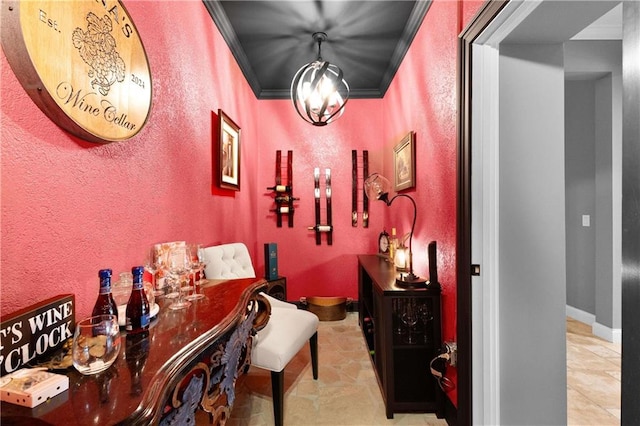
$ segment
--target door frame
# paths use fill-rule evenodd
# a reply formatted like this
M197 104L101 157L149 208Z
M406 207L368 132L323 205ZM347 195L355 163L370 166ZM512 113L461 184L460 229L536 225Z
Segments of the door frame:
M640 391L640 327L640 219L640 129L640 1L623 1L623 137L622 196L622 329L621 425L640 424L640 405L636 402Z
M466 28L458 37L458 74L457 83L458 103L457 107L458 115L457 119L458 143L457 176L457 239L456 250L457 294L458 384L457 382L458 400L457 420L459 425L471 425L473 420L472 347L472 302L471 213L471 130L472 118L471 114L472 62L472 44L509 2L509 0L486 1Z
M640 424L640 405L636 404L637 396L640 392L640 333L640 230L640 223L637 219L640 215L640 143L640 103L640 60L640 2L623 0L623 93L623 155L622 186L623 194L622 217L622 327L625 331L622 340L621 424ZM457 226L456 262L457 280L458 395L458 424L469 425L473 423L472 338L472 258L471 231L472 193L471 180L472 146L472 44L509 3L509 0L488 0L458 37L458 66L457 87L458 99ZM489 401L489 405L500 410L499 401Z

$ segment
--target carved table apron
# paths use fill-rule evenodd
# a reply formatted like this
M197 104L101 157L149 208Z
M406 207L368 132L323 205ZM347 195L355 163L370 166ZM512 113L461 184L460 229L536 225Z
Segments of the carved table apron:
M72 367L62 372L70 378L69 390L32 409L1 402L2 424L106 425L195 424L195 412L199 409L208 412L213 424L224 423L229 416L235 397L234 387L238 374L250 364L251 339L255 328L263 327L268 319L269 306L257 294L266 288L266 280L251 278L211 282L201 287L206 299L193 301L189 308L176 311L165 308L170 301L160 301L160 312L151 325L148 336L122 335L122 346L118 358L111 368L97 375L83 376Z

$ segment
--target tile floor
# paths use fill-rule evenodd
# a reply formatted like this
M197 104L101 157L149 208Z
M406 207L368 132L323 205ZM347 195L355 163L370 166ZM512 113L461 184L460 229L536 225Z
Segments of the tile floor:
M340 425L447 425L446 421L439 419L433 414L395 414L393 419L387 420L380 391L358 322L357 313L348 313L347 318L341 321L319 322L319 379L313 380L308 345L300 351L285 369L285 385L284 422L285 426ZM237 398L227 426L273 425L273 412L271 396L270 373L255 368L237 381Z
M594 425L603 426L620 424L621 362L621 345L608 342L591 334L591 326L567 317L567 373L568 425Z
M331 322L319 322L319 345L320 373L318 381L313 381L308 346L299 352L287 367L285 378L285 408L284 421L287 426L300 425L446 425L445 421L432 414L395 414L393 419L386 419L382 398L357 321L357 313L348 313L346 320ZM567 327L568 425L620 425L620 345L607 342L592 335L590 327L567 317ZM249 374L240 377L237 384L237 398L227 426L246 426L273 425L273 415L269 372L254 368Z

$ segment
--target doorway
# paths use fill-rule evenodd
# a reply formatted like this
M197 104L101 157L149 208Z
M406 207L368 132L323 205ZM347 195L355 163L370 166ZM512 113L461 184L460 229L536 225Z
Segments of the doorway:
M469 100L473 80L473 99L484 98L481 109L461 100L461 163L483 166L460 174L461 221L469 220L467 228L459 223L460 241L483 257L478 258L464 252L459 255L459 299L464 303L461 292L468 291L473 324L472 381L473 424L555 423L566 421L566 365L564 336L566 260L564 206L555 202L565 197L564 180L564 152L548 140L564 140L563 109L564 99L562 31L554 44L548 26L540 43L523 42L523 38L535 34L535 19L547 14L546 23L562 23L562 30L569 34L572 26L591 22L616 4L610 3L580 2L580 12L566 10L567 4L547 2L519 2L511 8L486 7L479 15L486 14L484 26L476 20L461 37L461 69L467 76L461 80L461 97ZM497 25L493 34L508 42L497 51L498 43L483 33L490 21ZM482 265L482 274L471 283L470 263ZM471 223L482 224L485 231L478 236L471 232ZM478 184L483 197L476 199L471 195L477 192ZM544 83L532 88L532 81Z

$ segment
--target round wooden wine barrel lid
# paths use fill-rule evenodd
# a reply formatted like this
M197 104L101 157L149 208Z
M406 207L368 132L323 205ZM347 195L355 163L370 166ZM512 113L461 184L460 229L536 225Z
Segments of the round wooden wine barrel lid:
M95 1L76 0L62 1L22 0L24 1L2 1L1 39L4 52L13 71L25 90L42 111L60 127L87 141L103 143L127 140L137 134L145 125L151 108L152 88L151 73L144 48L133 21L120 1L109 0Z

